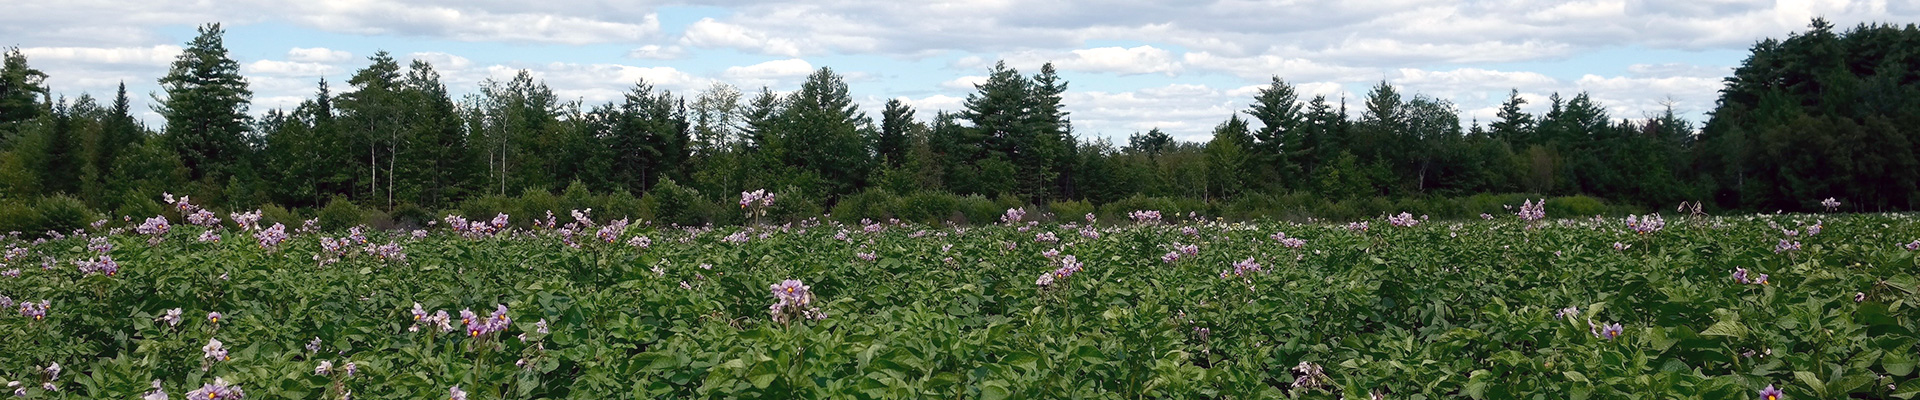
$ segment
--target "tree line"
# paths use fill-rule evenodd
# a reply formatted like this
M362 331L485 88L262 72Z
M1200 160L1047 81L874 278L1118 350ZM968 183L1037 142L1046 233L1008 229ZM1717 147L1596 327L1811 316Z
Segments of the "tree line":
M1920 31L1913 26L1861 25L1842 33L1817 18L1808 31L1759 42L1730 78L1707 122L1698 128L1669 109L1653 116L1615 116L1585 93L1550 96L1544 114L1529 114L1516 87L1492 121L1462 121L1454 103L1380 82L1359 99L1308 96L1277 75L1241 110L1216 126L1207 142L1180 142L1157 129L1131 135L1124 143L1076 135L1062 100L1069 83L1048 63L1031 75L998 63L958 110L919 110L892 99L874 117L854 103L844 78L829 68L817 69L794 91L782 94L765 87L749 92L719 83L689 97L639 81L619 100L596 105L562 98L528 72L482 83L477 93L454 98L431 63L375 53L339 87L322 78L312 96L294 107L251 114L249 84L224 44L219 24L204 25L159 80L162 92L153 95L164 126L147 126L134 118L124 84L112 100L56 97L19 49L8 50L0 76L0 195L21 212L49 202L112 216L152 215L160 192L191 195L197 203L238 210L265 206L312 211L342 201L377 210L459 210L477 201L571 190L644 198L665 188L685 192L678 201L725 203L732 193L765 188L822 210L878 192L901 196L929 193L985 198L1013 204L1111 204L1153 197L1215 208L1304 198L1323 203L1510 193L1595 197L1630 207L1662 208L1690 200L1729 210L1811 210L1822 197L1840 197L1857 210L1911 210L1920 199L1915 177L1920 131Z

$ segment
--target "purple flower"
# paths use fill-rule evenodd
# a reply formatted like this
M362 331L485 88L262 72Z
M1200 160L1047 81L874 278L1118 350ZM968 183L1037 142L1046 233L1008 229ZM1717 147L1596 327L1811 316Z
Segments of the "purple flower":
M1619 242L1615 242L1612 246L1615 250L1619 251L1623 251L1630 248L1632 245Z
M1820 204L1830 212L1835 211L1840 207L1841 203L1834 198L1830 197L1820 202Z
M46 315L51 302L44 300L38 303L27 301L20 302L20 313L25 317L29 317L36 321L42 320Z
M1664 229L1665 224L1664 220L1658 213L1641 216L1629 215L1626 219L1626 224L1629 229L1641 234L1650 234Z
M1156 210L1138 210L1128 213L1129 217L1137 224L1148 224L1161 222L1162 218L1161 212Z
M1181 229L1182 234L1189 236L1197 236L1198 234L1197 229L1191 226L1186 226Z
M809 319L818 320L827 317L815 305L808 286L795 279L788 279L770 287L777 301L768 308L774 321L785 324L795 319Z
M228 351L222 342L216 339L210 338L208 344L202 347L205 359L217 362L228 360Z
M730 243L745 243L750 239L745 231L740 231L727 236L722 239L723 242Z
M198 241L205 243L217 243L221 241L222 237L215 230L205 230L198 237Z
M1525 202L1516 214L1521 219L1530 222L1539 220L1544 218L1544 199L1540 199L1537 203L1531 201ZM1487 219L1491 219L1489 215Z
M222 378L216 378L213 383L207 384L196 390L187 393L187 400L237 400L244 399L245 393L239 385L231 385Z
M1818 235L1822 231L1823 227L1823 221L1817 221L1816 224L1807 227L1807 235L1810 236Z
M106 238L108 237L99 236L89 239L88 250L98 253L105 254L111 251L115 246Z
M170 230L170 226L167 220L164 216L156 216L146 220L136 228L136 233L147 235L163 235Z
M254 235L260 247L265 248L270 248L275 247L286 240L288 236L285 231L284 225L276 222L272 227L262 230Z
M1170 252L1162 256L1161 258L1162 262L1171 263L1178 261L1182 254L1178 251L1170 251Z
M1623 333L1624 329L1622 325L1617 323L1609 324L1604 324L1599 326L1599 330L1595 334L1596 337L1603 338L1609 340L1615 339Z
M1774 250L1777 253L1792 251L1797 251L1801 249L1801 243L1796 241L1791 241L1787 239L1781 239L1776 246Z
M1365 221L1358 222L1352 222L1347 225L1347 229L1351 231L1361 232L1365 232L1369 230L1369 223Z
M460 389L458 385L450 387L450 400L467 400L467 393Z
M1784 393L1771 384L1759 391L1758 396L1764 400L1779 400L1784 398ZM1835 206L1829 206L1832 207L1837 207L1837 203ZM1832 199L1827 200L1832 202Z
M158 318L159 321L165 323L169 326L177 326L181 322L182 310L181 308L173 308L165 311L162 316Z
M1052 243L1057 243L1060 239L1052 232L1043 232L1035 235L1035 242Z
M305 345L305 348L311 353L316 353L320 351L323 341L318 337L314 337L310 342Z
M1854 299L1857 303L1866 301L1866 294L1863 292L1856 292Z
M1398 227L1411 227L1417 225L1421 220L1416 219L1409 213L1404 212L1396 216L1390 217L1388 220L1391 225Z
M1576 307L1569 307L1559 310L1555 315L1555 319L1566 319L1576 317L1580 314L1580 310Z
M1002 217L1002 222L1011 225L1021 222L1026 214L1026 210L1019 208L1011 208L1006 210Z
M210 312L207 316L208 321L213 324L218 324L223 316L220 312Z
M1043 288L1050 286L1055 282L1055 272L1049 271L1040 275L1035 282L1036 285Z
M1231 264L1233 265L1232 275L1237 276L1245 276L1251 273L1262 271L1262 266L1251 257L1244 260ZM1228 275L1223 271L1222 276Z

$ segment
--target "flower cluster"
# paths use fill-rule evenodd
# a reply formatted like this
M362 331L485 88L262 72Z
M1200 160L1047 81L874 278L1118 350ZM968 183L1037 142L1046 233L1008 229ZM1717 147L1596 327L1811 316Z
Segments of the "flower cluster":
M1398 227L1411 227L1417 225L1420 221L1410 214L1404 212L1396 216L1389 217L1388 222L1392 225Z
M1055 233L1049 231L1036 234L1035 239L1036 242L1047 243L1055 243L1059 242L1059 239Z
M1084 264L1078 261L1076 256L1072 255L1065 255L1060 257L1057 261L1060 266L1054 270L1043 274L1035 281L1036 285L1043 288L1051 286L1058 279L1064 279L1070 277L1083 269Z
M1842 204L1834 198L1830 197L1820 202L1820 203L1828 212L1836 211Z
M1657 232L1663 229L1666 225L1664 220L1658 213L1643 216L1629 215L1626 219L1626 224L1629 229L1641 234L1648 234Z
M205 230L197 238L198 242L209 243L217 243L221 241L222 237L215 230Z
M1545 199L1540 199L1537 203L1530 201L1524 202L1520 209L1516 214L1521 219L1530 222L1537 221L1544 218L1545 214L1544 207Z
M382 260L405 261L406 257L403 247L392 241L385 245L369 246L366 249L367 253Z
M241 230L254 230L259 229L258 222L262 217L262 210L255 210L250 212L240 212L230 213L230 218L238 225ZM313 220L308 222L317 224L317 220Z
M810 291L810 287L795 279L788 279L777 284L771 285L770 289L777 301L768 308L774 321L784 324L797 319L810 319L817 320L824 319L826 315L813 305L814 299Z
M1363 233L1368 231L1370 227L1368 222L1364 221L1355 222L1350 223L1345 227L1350 231L1361 232Z
M1330 378L1325 374L1323 368L1319 365L1303 361L1292 369L1296 375L1295 379L1292 386L1296 388L1319 388L1331 382Z
M194 225L209 227L219 224L220 221L216 214L207 210L202 209L196 211L191 214L187 215L188 222Z
M1307 244L1305 240L1297 238L1289 237L1283 232L1277 232L1269 237L1282 245L1289 248L1300 248Z
M1001 219L1002 222L1011 225L1021 223L1027 212L1021 208L1010 208L1006 210Z
M748 211L749 216L754 217L764 217L767 209L774 205L775 198L775 194L762 189L749 192L742 192L739 204L742 209L752 209Z
M1220 274L1220 278L1239 277L1243 277L1255 272L1263 272L1262 266L1253 258L1249 257L1247 259L1233 263L1233 269L1229 271L1224 269Z
M475 337L504 331L512 322L508 315L508 308L504 305L497 305L495 311L490 315L482 317L474 313L469 309L460 311L462 320L470 337Z
M722 241L728 243L733 243L737 244L741 243L745 243L749 241L749 237L745 231L738 231L723 238Z
M1768 274L1760 274L1750 277L1749 271L1744 268L1736 268L1732 274L1733 280L1740 284L1763 285L1768 284Z
M119 269L119 265L114 261L110 255L101 254L95 259L89 260L85 259L76 261L75 263L79 271L84 274L93 274L97 273L106 275L110 277L116 275Z
M1148 224L1161 222L1162 218L1161 212L1156 210L1137 210L1129 213L1128 217L1138 224Z
M1619 251L1623 251L1631 248L1631 244L1627 244L1619 242L1615 242L1612 246L1615 250Z
M244 399L245 393L239 385L231 384L223 378L216 378L214 382L209 384L204 385L200 388L187 393L187 400L239 400Z
M1174 250L1162 256L1162 261L1168 263L1176 262L1183 257L1188 256L1195 256L1198 252L1198 245L1186 245L1175 243L1173 246Z
M152 235L156 236L163 235L170 231L170 226L167 220L164 216L156 216L145 220L145 221L135 228L136 233L147 235Z
M856 253L856 257L862 260L867 262L871 262L876 261L878 257L876 253L870 251L866 252L860 252Z
M272 248L277 246L288 238L284 225L276 222L274 225L258 232L253 235L261 248Z
M617 242L619 238L626 231L630 224L629 220L624 218L619 220L613 221L607 225L602 227L597 231L596 236L602 242L611 244Z
M450 400L467 400L467 393L461 389L458 385L450 387Z
M1079 233L1083 238L1092 239L1098 239L1102 236L1100 232L1094 228L1090 226L1080 229Z
M650 247L653 240L646 236L636 236L627 241L628 246L645 249Z
M21 302L19 308L21 316L30 318L36 321L42 320L46 316L51 302L47 300L43 300L37 303L28 301Z
M420 304L416 302L411 310L415 324L409 327L409 332L417 332L423 324L436 327L443 333L455 330L451 323L451 318L447 312L443 310L428 314Z
M1576 317L1580 314L1580 310L1576 307L1569 307L1558 310L1555 314L1555 319L1568 319Z

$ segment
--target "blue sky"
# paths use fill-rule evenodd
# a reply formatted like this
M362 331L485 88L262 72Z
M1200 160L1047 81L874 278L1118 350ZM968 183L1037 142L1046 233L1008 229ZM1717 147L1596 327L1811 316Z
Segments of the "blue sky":
M955 110L992 63L1001 59L1026 73L1051 60L1071 84L1065 102L1082 136L1117 138L1156 127L1187 140L1202 140L1213 126L1247 105L1256 87L1277 74L1307 92L1357 101L1374 84L1384 79L1409 92L1451 100L1467 120L1487 121L1510 89L1518 89L1539 113L1548 94L1588 92L1618 118L1641 118L1670 104L1695 121L1703 120L1725 78L1755 41L1803 30L1812 17L1824 16L1843 28L1864 22L1908 23L1920 17L1920 6L1905 0L1658 1L1650 0L1546 1L1542 0L1214 1L1143 0L1018 2L1009 0L899 1L883 0L644 2L444 0L430 1L346 0L316 2L148 0L2 1L11 12L0 15L0 45L19 47L59 95L109 97L116 83L126 81L143 111L157 80L200 23L221 22L228 28L226 42L253 86L255 113L290 106L311 95L322 77L344 92L346 78L377 51L434 63L456 96L477 91L481 82L528 69L563 96L591 105L613 100L639 79L690 97L718 83L748 91L793 89L811 69L828 66L847 76L854 94L872 115L885 100L898 97L918 107L923 120L941 109Z

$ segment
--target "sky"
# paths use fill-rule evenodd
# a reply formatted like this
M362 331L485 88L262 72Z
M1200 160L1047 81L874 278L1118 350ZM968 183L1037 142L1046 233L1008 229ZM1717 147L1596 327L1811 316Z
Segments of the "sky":
M1670 105L1689 119L1703 122L1726 78L1756 42L1805 30L1811 19L1823 16L1842 29L1861 23L1910 23L1920 19L1920 0L1610 0L1588 1L1334 0L1104 0L831 0L764 2L437 0L218 1L214 0L0 0L0 46L19 47L57 95L111 97L118 82L127 83L143 119L157 127L161 118L149 110L161 77L200 24L218 22L227 29L225 41L254 91L252 113L291 107L314 94L320 78L330 81L336 93L351 90L343 82L377 50L434 64L455 96L476 92L483 82L528 70L564 97L592 105L613 101L640 79L689 98L718 81L748 91L791 91L814 69L828 66L846 77L862 109L877 119L882 103L895 97L915 106L924 121L940 110L956 110L997 60L1029 74L1051 61L1070 84L1064 103L1081 137L1116 139L1157 127L1183 140L1204 141L1213 127L1247 106L1257 89L1276 76L1298 86L1305 98L1319 94L1348 101L1358 113L1361 96L1383 79L1410 93L1453 101L1465 121L1488 122L1511 90L1518 90L1532 113L1544 112L1549 94L1589 93L1616 118L1644 118Z

